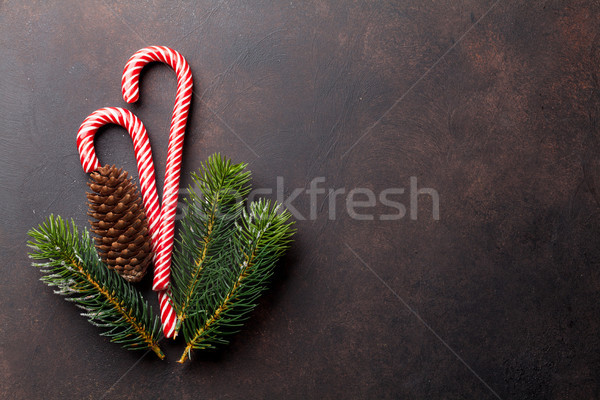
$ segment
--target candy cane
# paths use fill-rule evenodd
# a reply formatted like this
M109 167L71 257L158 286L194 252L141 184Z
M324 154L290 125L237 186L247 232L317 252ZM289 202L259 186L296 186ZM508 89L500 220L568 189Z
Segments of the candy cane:
M170 130L161 215L160 235L157 254L155 258L155 271L153 289L159 292L159 301L164 333L166 337L171 337L174 333L176 322L176 315L173 309L168 293L164 292L169 286L171 256L173 247L175 215L177 206L180 170L184 135L192 93L192 76L188 63L181 54L169 48L160 46L154 46L139 50L129 60L124 69L122 81L123 99L129 103L137 101L139 97L139 75L145 65L154 61L159 61L167 64L175 70L177 77L177 90Z
M126 128L133 141L143 202L148 219L153 251L157 253L159 243L161 210L159 205L154 168L149 140L146 129L140 120L131 112L121 108L107 107L96 111L86 118L80 127L77 136L77 145L83 170L87 173L97 170L101 166L96 155L93 140L99 128L107 124L116 124ZM172 337L175 331L176 317L170 303L170 291L159 291L159 300L161 311L161 319L163 323L163 330L166 337Z
M162 46L152 46L140 50L131 57L124 68L122 82L123 99L130 104L139 99L139 79L140 73L144 66L151 62L158 61L168 64L175 70L177 77L177 91L170 129L168 150L162 203L160 235L158 253L155 258L155 270L153 286L153 290L157 291L166 290L169 286L171 257L173 248L175 219L179 186L180 170L182 159L183 142L192 93L192 76L188 63L181 54L169 48Z

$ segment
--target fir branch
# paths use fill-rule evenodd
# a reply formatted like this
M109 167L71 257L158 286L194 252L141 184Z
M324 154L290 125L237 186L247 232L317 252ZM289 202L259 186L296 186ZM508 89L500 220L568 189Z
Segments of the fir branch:
M173 285L172 291L178 319L176 334L182 324L194 309L202 293L198 289L203 278L202 272L208 265L221 262L233 232L233 224L239 217L246 197L249 191L250 172L245 172L246 164L232 164L231 161L217 154L208 158L206 164L202 164L199 172L191 174L195 188L190 185L190 196L187 200L187 212L182 221L178 246L174 254L172 269Z
M257 300L266 288L267 279L272 275L274 264L290 245L293 232L292 223L288 221L291 215L288 211L278 213L279 205L272 207L269 201L261 200L250 205L249 212L243 211L241 221L235 225L235 233L232 237L230 249L219 263L212 264L204 270L206 284L202 289L197 312L189 317L187 322L183 326L183 332L187 345L179 361L183 364L191 355L191 350L213 348L217 345L228 343L226 336L231 334L242 325L257 304Z
M74 222L69 223L58 216L51 216L36 229L32 229L28 233L33 240L28 242L29 247L33 249L29 256L35 260L47 260L41 263L34 262L33 265L39 268L45 275L40 279L48 285L57 287L54 293L66 296L66 300L73 302L84 311L81 315L87 318L92 325L109 329L101 334L131 350L152 349L160 359L165 358L158 344L161 332L160 320L153 314L151 308L136 289L113 271L109 270L99 259L86 229L80 236Z

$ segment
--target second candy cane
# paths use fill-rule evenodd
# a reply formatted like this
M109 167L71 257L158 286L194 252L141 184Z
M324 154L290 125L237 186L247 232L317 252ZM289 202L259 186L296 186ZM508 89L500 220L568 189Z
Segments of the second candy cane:
M150 145L146 130L142 122L131 112L121 108L107 107L95 111L83 121L77 135L77 144L83 169L87 173L97 170L100 166L94 147L94 137L100 127L109 124L115 124L125 127L129 133L133 141L135 157L137 162L138 172L143 201L149 223L153 251L158 253L161 212L156 187L154 167ZM176 315L170 302L170 290L166 290L158 292L160 306L161 320L165 337L169 338L174 335L176 324Z

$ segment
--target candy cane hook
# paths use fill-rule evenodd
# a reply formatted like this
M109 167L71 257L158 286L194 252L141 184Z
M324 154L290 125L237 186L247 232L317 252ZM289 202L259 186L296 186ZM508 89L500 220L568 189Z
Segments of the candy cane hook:
M82 166L86 173L94 171L101 167L95 152L94 143L94 137L100 127L111 123L124 127L130 135L133 141L134 149L143 201L149 224L149 228L153 244L153 250L157 250L160 224L160 207L157 194L155 174L150 145L146 129L140 120L131 112L121 108L107 107L95 111L85 119L79 129L77 136L77 145Z
M188 63L182 55L172 49L162 46L152 46L137 51L128 61L123 71L122 86L123 97L126 102L133 103L139 99L139 79L140 73L144 66L151 62L157 61L165 63L172 67L175 71L177 76L177 91L170 129L168 150L162 201L160 235L158 250L155 260L155 268L153 290L157 291L166 290L169 286L171 257L173 248L175 219L177 203L184 136L192 94L192 75Z

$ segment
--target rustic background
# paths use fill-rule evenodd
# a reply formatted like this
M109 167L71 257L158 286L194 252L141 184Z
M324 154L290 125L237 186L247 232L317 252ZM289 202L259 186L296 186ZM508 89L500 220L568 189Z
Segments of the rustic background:
M116 1L21 2L0 0L0 397L4 399L113 399L270 398L575 399L600 398L600 159L599 4L595 1L293 1L146 1L126 6ZM152 355L124 351L98 335L98 330L77 315L77 310L43 285L27 257L26 231L54 212L86 226L85 175L80 167L75 144L77 127L88 114L104 105L131 108L148 126L160 181L164 175L168 129L176 82L173 71L161 64L144 69L140 104L126 106L120 95L121 70L131 53L152 43L173 47L186 56L194 73L195 91L184 156L183 181L207 156L217 151L250 165L256 187L276 189L277 176L284 177L286 195L322 176L325 188L369 188L378 193L390 187L408 188L411 175L440 194L440 221L433 220L430 198L420 197L418 219L358 221L344 211L344 196L337 197L337 217L331 220L325 195L319 195L317 219L298 221L296 243L280 267L272 288L242 333L227 348L183 366L175 363L183 343L164 343L168 359L162 363ZM108 128L96 140L99 158L136 172L132 144L122 128ZM305 193L292 204L307 218L311 207ZM376 216L394 211L378 203ZM398 199L408 205L408 193Z

